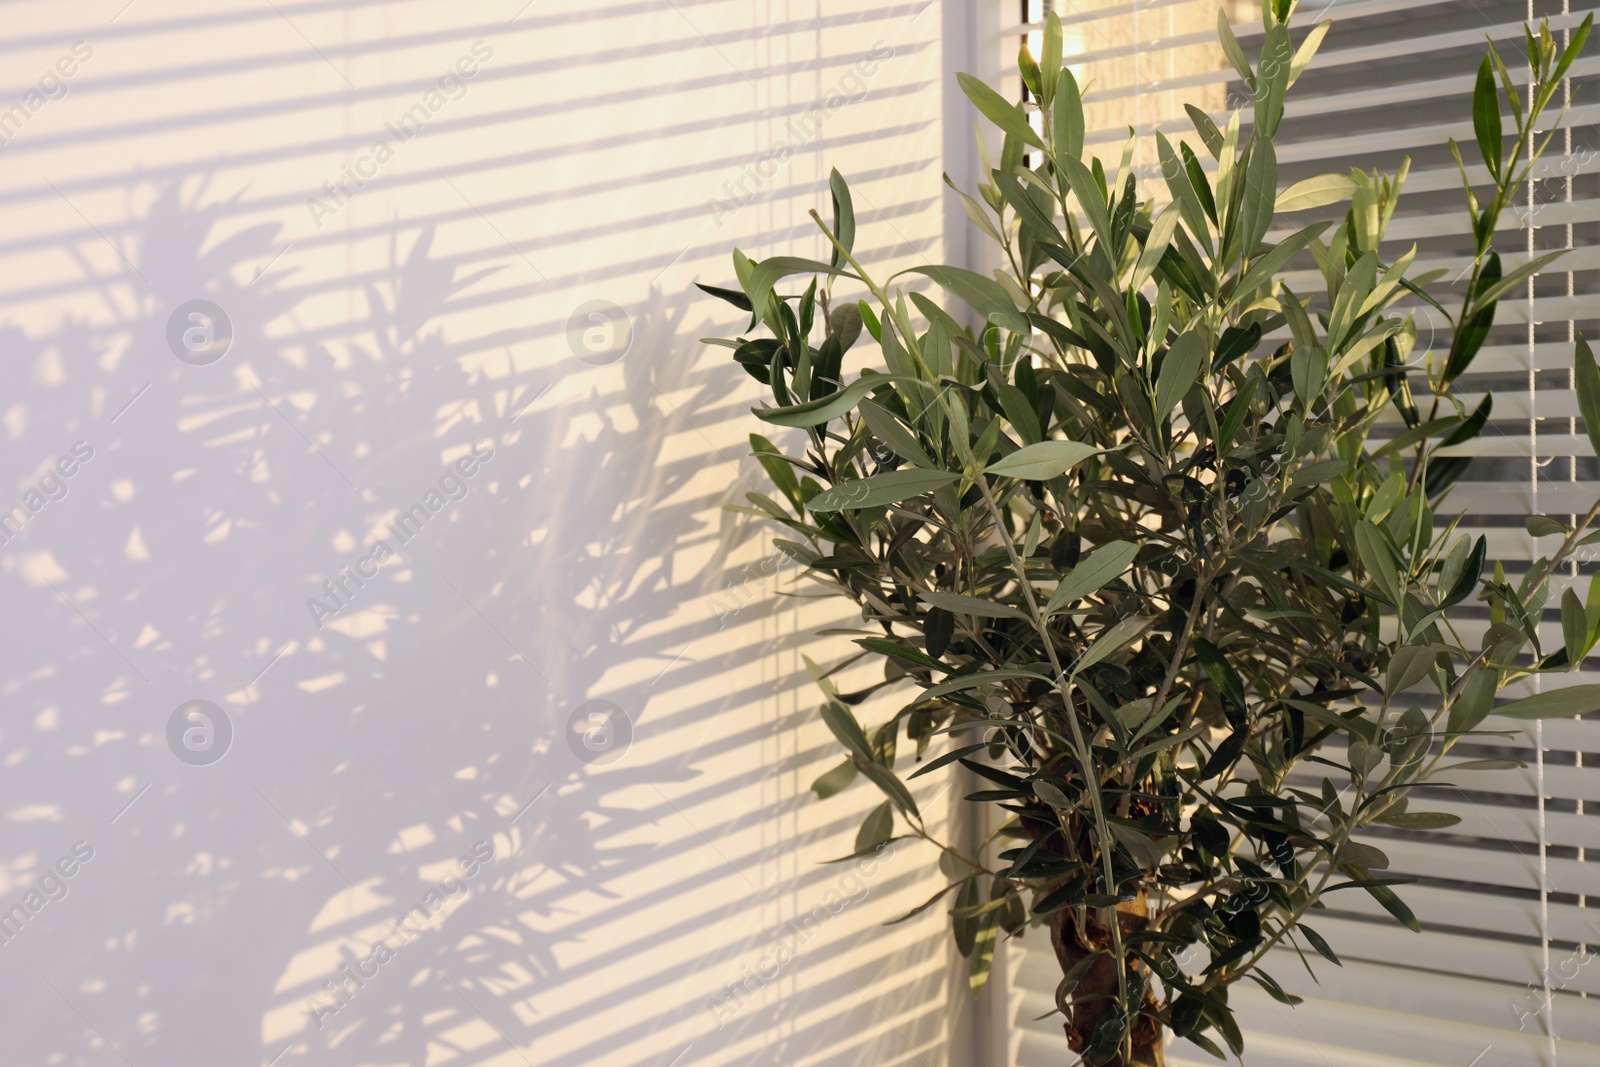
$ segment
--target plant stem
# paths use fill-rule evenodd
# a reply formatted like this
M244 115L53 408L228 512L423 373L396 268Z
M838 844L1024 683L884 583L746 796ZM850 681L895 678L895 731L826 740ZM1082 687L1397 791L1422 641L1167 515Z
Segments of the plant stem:
M1073 685L1060 663L1048 625L1040 611L1027 574L1005 525L1003 514L981 470L974 470L972 474L1002 541L1028 606L1031 619L1042 640L1063 704L1063 711L1071 729L1077 756L1085 778L1085 789L1090 793L1096 833L1099 838L1103 876L1108 894L1116 894L1113 855L1113 839L1106 817L1098 773L1073 706L1071 693ZM898 313L882 290L828 229L813 209L810 213L821 230L855 269L859 277L899 325L906 344L924 375L929 373L918 348L914 331L900 321ZM1128 998L1125 950L1122 939L1118 910L1114 905L1108 909L1118 974L1119 1000L1125 1015L1131 1014ZM947 394L940 393L940 401L948 409L953 402ZM1131 1047L1131 1026L1124 1042Z
M1064 705L1063 712L1071 729L1077 756L1084 775L1086 790L1090 795L1096 832L1099 839L1103 880L1108 894L1116 895L1113 861L1113 840L1106 817L1099 776L1072 702L1072 683L1061 666L1047 622L1040 611L1024 566L1005 527L1003 515L982 472L977 475L977 483L1022 589L1032 621L1040 635ZM1118 973L1119 999L1125 1013L1129 1012L1125 955L1117 909L1114 904L1108 910ZM1131 1027L1125 1039L1131 1043Z

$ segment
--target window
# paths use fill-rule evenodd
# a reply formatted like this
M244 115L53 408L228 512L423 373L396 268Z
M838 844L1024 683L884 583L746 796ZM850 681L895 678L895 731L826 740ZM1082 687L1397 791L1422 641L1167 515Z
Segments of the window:
M1312 956L1320 986L1312 982L1293 950L1280 950L1267 970L1308 1001L1293 1012L1249 988L1234 993L1248 1025L1246 1064L1588 1064L1600 1056L1600 911L1588 907L1600 879L1589 850L1600 846L1600 770L1600 722L1556 720L1461 754L1523 760L1525 769L1467 771L1413 799L1413 810L1450 811L1463 821L1444 833L1388 831L1373 839L1393 858L1391 873L1419 879L1400 891L1425 925L1421 936L1400 928L1363 893L1337 894L1309 920L1346 961L1341 969ZM1470 96L1488 36L1514 72L1523 66L1522 23L1546 15L1559 38L1596 4L1540 0L1302 0L1294 19L1296 41L1325 16L1335 23L1315 62L1294 87L1278 142L1281 184L1359 164L1393 173L1408 156L1412 165L1385 259L1419 245L1416 273L1438 268L1456 274L1470 245L1460 180L1446 141L1472 142ZM1600 240L1600 63L1593 41L1570 79L1568 129L1557 135L1518 208L1507 213L1498 242L1508 268L1538 251L1574 249L1519 299L1502 301L1493 334L1463 383L1495 394L1493 418L1484 436L1459 449L1471 466L1441 514L1464 512L1463 528L1487 534L1491 553L1517 572L1535 552L1525 516L1582 514L1600 494L1600 470L1576 417L1571 350L1576 329L1595 337ZM1058 0L1069 64L1086 88L1091 149L1114 163L1136 129L1133 161L1153 175L1153 132L1196 139L1182 105L1192 103L1219 118L1250 99L1216 44L1218 0ZM1060 1017L1045 1018L1059 973L1041 938L1008 953L1006 1020L1017 1067L1060 1062ZM1017 48L1039 32L1047 0L1000 0L991 9L987 76L1009 74L1008 91L1022 95L1014 64ZM1255 0L1222 3L1252 60L1262 38ZM1170 1050L1173 1063L1212 1063L1202 1051L1181 1041ZM1419 309L1419 354L1436 322ZM1586 592L1592 562L1574 567L1579 593ZM1481 631L1488 621L1468 613L1463 626Z

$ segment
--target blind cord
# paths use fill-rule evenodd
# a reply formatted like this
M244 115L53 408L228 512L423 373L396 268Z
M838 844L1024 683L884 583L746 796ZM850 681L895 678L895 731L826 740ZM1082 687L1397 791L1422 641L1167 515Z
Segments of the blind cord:
M1541 1013L1544 1017L1547 1062L1552 1067L1558 1067L1558 1057L1550 975L1551 963L1550 954L1548 848L1544 746L1542 721L1535 720L1533 730L1538 848L1539 906L1539 930L1541 945ZM1527 326L1530 469L1530 514L1539 514L1539 450L1538 445L1536 316L1534 279L1530 277L1527 283ZM1527 186L1526 249L1530 261L1535 257L1535 226L1536 194L1534 173L1530 167ZM1534 76L1533 58L1529 55L1529 93L1532 100ZM1531 160L1535 145L1534 132L1530 128L1526 149ZM1527 17L1530 25L1535 17L1534 0L1528 0ZM1535 693L1540 690L1540 679L1536 674L1533 679ZM1530 550L1530 559L1537 557Z
M1575 143L1572 124L1568 122L1563 129L1564 162L1564 202L1569 207L1565 227L1565 246L1569 251L1575 249L1575 230L1571 208L1574 201L1575 175L1569 166L1574 158ZM1575 306L1576 289L1575 284L1576 272L1569 267L1566 273L1566 293L1570 305ZM1570 114L1573 98L1572 80L1570 74L1563 79L1563 107ZM1576 317L1568 319L1567 337L1569 352L1575 344L1577 332ZM1576 484L1578 480L1578 457L1573 455L1569 469L1569 481ZM1575 441L1579 432L1576 416L1569 420L1569 434ZM1575 368L1568 372L1567 388L1575 393L1576 386ZM1571 578L1575 584L1579 573L1579 564L1574 560L1569 563ZM1563 50L1571 44L1571 24L1563 32ZM1576 801L1576 813L1581 816L1587 813L1585 801L1581 798ZM1584 753L1579 751L1574 754L1575 766L1582 768L1585 764ZM1579 862L1587 862L1587 850L1581 846L1576 850ZM1571 15L1570 0L1563 0L1562 15ZM1586 908L1588 903L1587 895L1579 895L1579 906ZM1579 999L1588 999L1588 993L1579 991ZM1578 517L1574 514L1569 516L1569 522L1575 524Z

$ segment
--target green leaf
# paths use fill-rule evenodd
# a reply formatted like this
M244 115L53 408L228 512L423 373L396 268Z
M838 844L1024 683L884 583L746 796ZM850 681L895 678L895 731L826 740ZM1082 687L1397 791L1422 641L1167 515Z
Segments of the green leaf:
M1551 83L1559 83L1582 50L1593 25L1594 15L1590 13L1578 28L1573 31L1568 45L1553 69L1550 78Z
M1400 812L1381 816L1374 821L1382 824L1404 829L1421 830L1445 829L1458 824L1462 821L1460 817L1453 814L1437 812Z
M1071 189L1076 196L1098 239L1107 258L1115 258L1118 251L1114 246L1112 235L1112 225L1103 190L1091 171L1075 158L1068 157L1058 161Z
M1246 976L1260 986L1275 1000L1291 1008L1303 1003L1304 998L1285 992L1273 978L1264 971L1257 970L1252 972L1247 972Z
M965 213L970 222L998 244L1002 243L1002 239L994 223L980 205L973 198L956 188L947 175L944 179L946 184L959 198Z
M979 617L1012 618L1029 622L1028 616L1018 609L979 598L965 595L930 591L916 594L920 600L953 613Z
M1139 545L1130 542L1114 541L1101 546L1080 561L1076 567L1060 582L1043 610L1044 615L1048 616L1064 610L1073 603L1094 593L1126 571L1138 553Z
M1365 517L1374 522L1381 522L1400 500L1405 490L1404 472L1396 468L1377 488L1367 505ZM1461 552L1459 560L1452 564L1454 553L1446 559L1446 577L1441 577L1440 590L1451 588L1460 572L1459 568L1465 566L1467 549L1466 537L1457 542ZM1453 565L1459 569L1450 570Z
M961 474L917 468L906 468L842 483L812 498L806 506L815 514L884 506L925 494L960 480Z
M1545 515L1531 515L1526 518L1525 527L1528 533L1535 538L1550 536L1565 536L1571 532L1571 528L1565 523Z
M794 505L797 511L801 510L802 504L799 482L794 470L775 445L763 436L751 433L749 439L752 451L774 484Z
M1491 174L1499 181L1503 164L1504 140L1499 98L1491 59L1485 55L1478 71L1473 101L1473 125L1480 152Z
M845 179L835 167L830 174L830 189L832 197L835 224L834 235L842 249L835 246L831 265L837 269L845 264L844 253L852 251L855 232L855 222L852 199Z
M979 671L955 677L925 689L912 704L920 705L953 692L985 686L1002 681L1024 679L1049 683L1053 680L1036 672L1009 668L1002 668L994 670Z
M1388 886L1396 880L1384 879L1372 879L1366 870L1355 866L1340 867L1346 873L1352 877L1354 881L1330 887L1329 891L1354 885L1364 889L1401 923L1417 933L1421 933L1421 926L1414 914Z
M1054 80L1061 69L1062 57L1062 27L1058 14L1052 9L1047 14L1046 18L1039 64L1046 93L1053 95L1054 87Z
M872 308L864 299L856 303L858 313L864 326L876 342L882 343L882 326L876 314Z
M1154 414L1158 422L1164 421L1193 386L1206 360L1207 353L1205 343L1199 333L1192 331L1181 336L1166 353L1158 376Z
M1053 122L1056 159L1058 167L1065 158L1080 159L1083 151L1085 135L1085 119L1081 94L1077 81L1069 69L1062 69L1056 83L1053 105Z
M1050 440L1027 446L998 461L986 468L986 472L1023 480L1045 481L1061 476L1087 458L1100 452L1094 446L1074 441L1062 440Z
M1210 154L1215 158L1220 154L1225 138L1208 114L1191 104L1185 104L1185 109L1202 141Z
M1243 193L1239 221L1241 243L1239 249L1241 255L1252 256L1270 228L1277 194L1277 165L1275 151L1271 140L1258 140L1252 147L1245 174L1246 187Z
M1486 538L1480 535L1452 580L1448 585L1448 589L1440 603L1441 608L1448 607L1465 599L1476 587L1486 561ZM1441 591L1446 590L1446 583L1441 579Z
M1044 145L1018 108L977 77L967 73L958 73L956 77L962 90L975 107L1008 136L1014 136L1032 147L1043 149Z
M826 397L794 405L771 408L753 408L751 412L764 421L776 425L805 428L821 425L850 411L861 400L875 390L896 381L914 380L900 376L874 374L865 374L843 389Z
M1307 940L1318 953L1339 967L1343 964L1324 938L1313 929L1302 923L1295 928L1305 936Z
M1517 760L1505 759L1477 759L1444 765L1437 769L1439 774L1447 774L1461 770L1501 770L1522 769L1527 767L1526 763Z
M1480 305L1488 305L1495 302L1525 282L1530 277L1540 272L1556 260L1567 254L1568 250L1562 249L1539 256L1517 267L1482 290L1474 300Z
M1199 772L1200 781L1209 780L1236 764L1249 738L1249 728L1241 726L1233 731L1220 742Z
M955 749L940 756L921 767L908 777L912 779L922 776L988 747L986 741Z
M1095 1026L1088 1047L1082 1054L1082 1062L1090 1067L1102 1067L1118 1056L1128 1029L1128 1019L1126 1015L1113 1009L1101 1017Z
M1220 454L1226 454L1237 431L1250 411L1250 405L1260 377L1252 376L1246 380L1245 384L1236 394L1227 409L1227 413L1217 439L1217 449Z
M1057 786L1046 779L1034 779L1030 784L1035 796L1046 803L1063 811L1070 811L1073 807L1073 801Z
M1199 1047L1218 1061L1224 1061L1228 1058L1221 1047L1196 1029L1181 1035L1186 1040Z
M1140 253L1129 288L1137 291L1150 278L1166 256L1172 240L1182 216L1182 204L1174 203L1169 205L1154 221L1144 246Z
M1426 645L1410 645L1398 649L1392 654L1388 667L1386 693L1391 698L1427 678L1437 656L1433 649Z
M936 670L942 673L951 673L956 669L946 665L917 649L886 638L858 638L855 643L874 652L900 660L919 669Z
M1399 574L1397 564L1387 542L1374 524L1363 519L1356 527L1356 545L1359 558L1365 570L1392 604L1398 604L1400 600Z
M1291 492L1306 486L1320 485L1336 477L1344 471L1346 464L1342 458L1335 458L1305 465L1295 470L1290 477L1288 485Z
M1323 40L1332 26L1332 20L1325 20L1316 24L1303 40L1296 52L1291 63L1290 74L1286 88L1292 87L1313 59Z
M873 435L902 459L928 469L936 469L937 465L922 447L915 437L894 415L871 399L864 399L859 402L858 409Z
M1321 235L1330 225L1325 222L1319 222L1292 235L1256 260L1234 288L1229 304L1233 305L1275 279L1289 260L1309 246L1310 242Z
M1521 699L1495 708L1494 713L1508 718L1529 720L1578 716L1600 711L1600 684L1587 684L1552 690Z
M1043 91L1039 66L1026 43L1019 47L1018 58L1018 65L1024 87L1033 99L1042 99Z
M816 361L812 369L808 393L808 400L824 399L838 391L842 370L843 350L840 336L830 335L824 339L816 355Z
M1247 88L1254 92L1256 84L1254 72L1251 68L1243 50L1234 34L1230 21L1227 17L1225 8L1218 7L1218 26L1219 36L1226 58L1244 82Z
M1130 616L1121 620L1100 634L1089 648L1072 667L1072 674L1076 675L1124 648L1156 621L1150 617Z
M1600 635L1600 578L1591 577L1585 600L1585 606L1589 629L1591 636ZM1589 538L1583 539L1586 543Z
M845 302L834 306L828 314L828 321L832 330L838 336L841 352L847 352L855 343L862 331L863 321L858 304Z
M1364 868L1387 869L1390 863L1389 857L1375 846L1354 840L1346 842L1339 850L1338 861L1344 864L1353 864Z
M991 363L990 386L997 395L1006 418L1026 445L1041 443L1044 437L1039 423L1036 404L1019 387L996 380L998 375L992 373L994 369Z
M967 303L987 321L1017 333L1030 334L1031 328L1026 317L1019 313L1008 291L995 280L965 269L945 266L925 266L912 268L899 273L915 273L927 276L949 292Z
M821 717L839 742L848 750L861 759L871 762L874 758L870 743L849 707L838 699L829 699L820 710Z
M1008 203L1022 221L1032 226L1040 238L1059 244L1065 243L1052 216L1045 211L1018 179L996 169L991 174L995 187L999 189Z
M1209 230L1212 213L1208 213L1207 204L1203 202L1188 169L1165 136L1158 130L1156 134L1157 150L1163 178L1179 210L1191 236L1199 240L1203 248L1209 252L1211 248Z
M892 770L869 758L857 757L856 761L859 771L870 780L904 812L912 816L921 816L909 791Z
M1224 699L1231 703L1240 713L1247 713L1248 707L1242 680L1235 668L1229 663L1220 649L1205 638L1194 638L1193 643L1197 658L1211 680L1216 684Z
M1257 149L1270 144L1277 131L1282 117L1285 97L1293 68L1294 56L1289 31L1281 24L1270 27L1264 38L1255 87L1255 120Z
M760 313L764 313L775 284L785 277L797 274L811 273L855 278L849 271L835 269L831 264L800 257L779 256L767 259L755 264L747 290L752 305Z
M1328 206L1342 201L1350 197L1357 187L1356 183L1347 176L1329 173L1302 180L1291 185L1279 194L1276 201L1276 211L1281 212L1301 211Z
M1590 346L1580 332L1576 340L1574 361L1575 381L1578 405L1585 424L1585 430L1597 454L1600 455L1600 369Z
M696 287L709 294L725 301L737 308L747 312L752 310L752 306L748 297L742 292L735 290L695 283Z
M1476 294L1488 291L1502 276L1502 263L1498 252L1491 252L1479 278L1473 306L1477 308L1465 323L1459 324L1455 332L1442 379L1442 384L1448 384L1467 371L1486 340L1493 326L1498 303L1481 303L1476 300Z
M923 627L926 649L929 655L935 658L942 658L954 636L955 621L952 612L938 608L934 608L927 613Z
M1574 669L1580 666L1589 648L1588 634L1589 630L1583 601L1570 586L1563 593L1561 600L1561 618L1564 644L1567 655L1568 669Z

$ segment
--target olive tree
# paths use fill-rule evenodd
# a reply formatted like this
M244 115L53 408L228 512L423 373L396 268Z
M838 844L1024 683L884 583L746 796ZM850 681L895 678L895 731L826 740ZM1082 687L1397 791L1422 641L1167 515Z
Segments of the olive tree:
M772 392L756 416L790 445L750 436L774 493L749 495L749 509L784 528L775 545L816 581L860 606L859 655L813 673L844 759L813 786L825 798L864 778L885 797L859 829L858 854L905 835L933 842L928 907L944 904L976 990L986 979L997 935L1042 925L1064 973L1056 998L1070 1049L1089 1065L1161 1064L1165 1030L1218 1054L1243 1047L1228 995L1242 978L1289 1005L1296 1002L1261 965L1289 950L1338 964L1337 950L1306 919L1332 892L1370 893L1401 925L1420 929L1363 827L1444 828L1456 817L1407 807L1414 787L1478 762L1451 755L1491 714L1527 718L1600 710L1600 686L1562 687L1496 707L1497 691L1531 674L1574 668L1600 637L1600 587L1551 600L1549 578L1587 537L1588 523L1535 519L1530 531L1562 541L1514 583L1450 514L1449 496L1468 461L1449 451L1485 429L1493 399L1468 408L1456 389L1493 327L1498 301L1521 292L1552 255L1506 265L1494 244L1498 224L1552 135L1535 133L1590 30L1587 19L1563 50L1544 27L1527 31L1533 82L1520 90L1492 48L1479 73L1471 117L1489 185L1462 180L1474 244L1455 297L1430 295L1438 276L1411 276L1416 247L1392 256L1384 238L1407 175L1352 170L1279 187L1274 141L1288 93L1329 27L1291 38L1292 0L1264 0L1262 52L1253 66L1222 16L1221 46L1253 99L1252 123L1235 111L1224 128L1191 106L1195 149L1156 133L1157 180L1143 188L1125 150L1117 168L1087 154L1081 88L1062 63L1060 22L1050 16L1039 57L1020 56L1027 101L1015 104L966 74L960 86L1004 140L975 195L951 190L1009 267L988 276L950 265L919 265L882 278L857 256L851 191L835 171L830 221L814 213L829 259L733 257L737 288L702 287L751 315L743 337L711 340ZM935 838L905 781L960 766L993 834L974 855ZM1581 339L1573 357L1589 435L1600 435L1600 370ZM869 656L882 661L883 681L852 693L835 683L843 666ZM888 721L863 724L854 711L870 693L901 695ZM1446 324L1448 342L1419 350L1415 311L1425 307ZM1562 646L1542 647L1537 622L1558 608ZM1321 282L1302 294L1285 284L1291 266ZM1297 212L1336 216L1297 226Z

